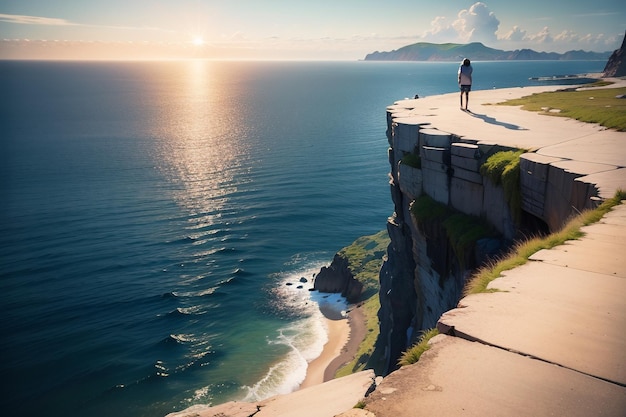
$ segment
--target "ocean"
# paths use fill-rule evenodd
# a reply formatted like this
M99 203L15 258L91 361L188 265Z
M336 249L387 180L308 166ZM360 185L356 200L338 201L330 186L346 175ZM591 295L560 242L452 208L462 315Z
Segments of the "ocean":
M7 415L159 416L198 404L216 404L231 400L255 400L296 390L306 374L307 362L319 355L327 338L316 304L321 300L343 309L346 302L336 295L325 299L309 290L314 273L332 260L333 254L359 237L382 231L393 208L389 194L385 108L399 98L456 92L456 63L376 62L66 62L0 61L0 299L2 307L0 353L3 384L0 407ZM474 90L539 84L532 77L602 72L604 61L544 61L540 62L474 62Z

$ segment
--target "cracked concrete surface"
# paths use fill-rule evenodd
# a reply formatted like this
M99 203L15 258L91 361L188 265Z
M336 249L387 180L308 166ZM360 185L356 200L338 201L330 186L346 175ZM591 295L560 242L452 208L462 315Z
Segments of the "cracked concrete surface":
M489 286L502 292L471 295L460 301L459 307L444 314L437 325L442 334L431 340L431 349L424 354L418 363L402 369L386 377L376 390L366 401L366 409L377 417L422 416L513 416L625 416L626 409L626 298L626 205L622 204L609 213L598 223L584 228L586 236L549 250L539 251L526 265L506 272Z

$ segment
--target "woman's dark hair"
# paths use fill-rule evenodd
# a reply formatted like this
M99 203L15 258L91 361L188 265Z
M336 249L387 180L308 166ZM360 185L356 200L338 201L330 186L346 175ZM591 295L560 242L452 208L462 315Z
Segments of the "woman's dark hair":
M470 60L466 58L463 61L463 65L465 66L469 66L470 64Z

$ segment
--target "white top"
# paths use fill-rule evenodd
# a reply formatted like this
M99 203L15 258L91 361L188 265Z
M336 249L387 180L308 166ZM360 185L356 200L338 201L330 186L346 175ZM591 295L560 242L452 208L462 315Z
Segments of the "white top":
M458 71L459 84L462 85L471 85L472 83L472 75L473 69L471 65L467 66L461 64Z

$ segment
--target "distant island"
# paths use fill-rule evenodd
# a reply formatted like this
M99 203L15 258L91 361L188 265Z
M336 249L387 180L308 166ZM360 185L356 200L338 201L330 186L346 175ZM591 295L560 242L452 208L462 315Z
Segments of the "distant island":
M439 44L420 42L391 51L383 52L377 51L366 55L364 61L460 61L466 57L476 61L515 60L607 60L612 52L594 52L579 50L568 51L562 54L554 52L539 52L529 49L506 51L488 47L479 42L464 44L449 43Z

